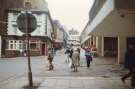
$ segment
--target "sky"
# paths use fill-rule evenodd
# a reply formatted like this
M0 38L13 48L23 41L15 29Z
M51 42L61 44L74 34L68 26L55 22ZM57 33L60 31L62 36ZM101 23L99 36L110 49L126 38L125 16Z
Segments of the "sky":
M48 4L48 6L52 19L55 19L59 20L61 24L65 26L67 29L68 30L72 29L72 28L79 31L79 33L82 32L82 31L87 23L89 19L89 11L93 3L93 0L46 0Z

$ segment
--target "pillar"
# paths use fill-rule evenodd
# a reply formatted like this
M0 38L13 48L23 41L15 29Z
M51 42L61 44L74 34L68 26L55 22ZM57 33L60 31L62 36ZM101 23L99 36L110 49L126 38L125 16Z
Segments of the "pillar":
M2 48L1 50L2 45L1 47L2 43L2 40L0 35L0 58L1 56L1 52Z
M102 56L102 38L103 37L100 36L96 37L96 42L97 54L100 56Z
M117 63L119 64L124 62L124 58L127 47L126 49L127 45L126 47L126 37L119 36L118 39L118 59Z
M47 56L48 50L47 45L47 41L45 41L45 56Z
M102 36L101 39L101 56L104 56L104 36Z
M93 36L93 45L96 45L96 38L97 37Z
M90 48L91 39L89 37L89 45L88 45Z

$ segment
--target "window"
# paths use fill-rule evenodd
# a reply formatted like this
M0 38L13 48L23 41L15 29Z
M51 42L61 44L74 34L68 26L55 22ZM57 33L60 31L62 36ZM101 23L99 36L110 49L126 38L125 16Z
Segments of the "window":
M31 49L36 49L36 43L31 43L30 46Z
M15 34L17 34L17 25L13 25L14 30L13 28L14 35Z
M8 40L10 41L6 43L8 43L8 45L7 49L12 50L18 50L23 49L23 41L19 40Z
M29 1L25 2L25 7L27 8L31 8L31 2L27 2Z
M32 42L31 40L30 45L30 49L37 49L35 50L40 49L40 41L36 41L38 40Z
M14 49L13 43L14 44L13 40L9 40L9 48L7 49Z
M13 13L13 22L16 22L18 14L19 13Z
M40 34L40 29L41 31L39 24L37 27L37 33Z
M46 14L45 26L45 35L47 35L47 22L48 24L47 20L47 16Z
M23 41L19 41L19 49L23 49Z

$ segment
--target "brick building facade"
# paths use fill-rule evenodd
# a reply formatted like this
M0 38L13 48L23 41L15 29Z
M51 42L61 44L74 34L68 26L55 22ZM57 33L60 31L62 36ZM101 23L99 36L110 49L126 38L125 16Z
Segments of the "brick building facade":
M40 35L33 38L40 41L42 42L40 43L43 43L42 46L47 47L49 47L50 44L52 39L50 34L51 34L52 34L53 29L52 25L51 20L50 14L48 10L47 3L46 4L45 0L0 0L0 39L1 37L0 42L1 42L0 45L1 43L0 52L1 50L0 55L0 57L8 57L6 56L10 57L10 56L12 57L19 55L18 54L18 52L14 54L13 55L8 55L7 48L7 40L12 38L12 40L14 40L18 39L16 35L13 36L8 34L8 28L9 22L8 24L9 16L9 12L10 10L14 10L14 11L18 9L21 10L21 9L24 10L25 6L29 6L30 10L40 11L45 12L47 12L48 18L50 22L49 25L51 25L52 28L48 28L48 30L51 30L50 32L51 33L46 35L42 36L44 35L40 36ZM47 37L48 41L47 40L48 44L47 45L41 41L42 40L45 40ZM44 48L41 49L44 50L46 52L47 52L47 48L42 49ZM16 52L15 50L9 50L14 52L11 53ZM38 52L40 53L36 55L42 55L42 53ZM45 55L44 51L43 54ZM45 24L48 25L48 23ZM17 54L17 55L14 55L16 54Z

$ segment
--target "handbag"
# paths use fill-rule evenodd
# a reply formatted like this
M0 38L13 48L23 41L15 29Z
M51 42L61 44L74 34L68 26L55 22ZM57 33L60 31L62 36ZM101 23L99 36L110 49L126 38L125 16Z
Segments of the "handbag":
M72 64L72 60L73 59L69 58L69 62L68 67L71 68L72 68L73 62Z

